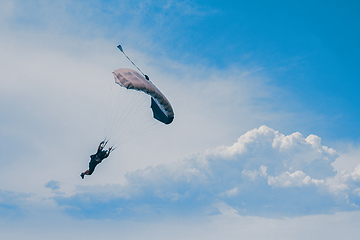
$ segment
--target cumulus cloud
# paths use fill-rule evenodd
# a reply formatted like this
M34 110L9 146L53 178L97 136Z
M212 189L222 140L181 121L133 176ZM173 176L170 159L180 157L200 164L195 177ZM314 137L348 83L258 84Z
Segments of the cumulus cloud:
M41 22L44 29L61 29L45 34L37 27L30 35L27 24L17 32L18 24L11 16L21 16L27 20L34 11L28 11L27 5L19 10L20 1L5 1L2 6L7 14L0 18L0 22L10 23L2 26L6 33L1 40L3 47L4 65L2 90L4 102L13 102L13 106L1 105L5 117L1 129L3 146L12 145L21 148L22 152L11 149L13 161L5 163L2 178L8 181L6 189L40 193L38 186L54 190L54 194L60 194L55 199L60 205L67 206L69 213L91 216L131 216L152 212L216 212L219 201L225 203L241 214L259 215L265 212L287 214L297 214L305 209L304 214L314 211L326 212L336 207L358 206L359 190L359 168L353 168L348 171L335 171L332 164L337 157L336 151L321 144L321 139L316 135L303 136L299 132L285 135L265 126L245 133L232 145L215 148L189 156L181 161L138 170L127 174L126 184L104 187L104 181L99 188L79 188L76 194L69 197L58 191L73 183L79 169L83 170L77 159L89 159L77 153L64 157L62 152L67 152L76 143L88 141L85 137L95 125L89 122L91 110L100 108L101 104L95 105L103 97L96 92L106 92L101 80L117 66L118 59L109 53L103 54L108 45L114 45L106 41L85 40L81 36L87 36L86 28L78 27L65 9L56 4L31 5L36 11L54 13L43 9L59 9L56 15L68 20L63 23L48 21L54 18L49 15L38 14L34 22ZM176 84L168 92L178 112L177 123L177 131L172 132L171 147L182 145L186 151L198 150L200 146L209 146L222 141L224 132L235 132L233 122L225 130L222 123L237 120L219 117L209 120L213 115L226 116L238 105L250 105L254 94L266 94L262 87L239 84L244 75L236 73L236 84L229 80L229 75L211 73L206 69L206 77L208 84L204 86L203 81L185 85L183 81L168 81L169 77L164 69L153 70L159 84ZM166 64L167 68L184 72L181 79L192 79L205 73L197 68L193 69L172 62ZM253 126L259 117L249 113L246 106L236 114L249 116L241 122L241 126ZM166 7L171 8L199 10L196 5L168 3ZM33 181L18 182L11 173L13 169ZM74 38L67 35L70 30L85 29L82 35ZM58 181L52 181L54 165L59 173ZM39 169L41 165L42 174L35 174L30 169ZM188 135L194 128L202 134ZM69 174L68 167L69 163L76 165ZM175 94L183 95L186 89L187 101ZM198 109L211 109L203 112L199 118ZM164 158L175 154L173 148ZM179 92L181 85L191 86ZM222 85L217 81L208 79L221 78ZM107 59L104 65L99 64L100 60ZM238 99L234 105L226 106L230 102L234 103L234 99ZM78 20L88 22L90 16L86 15L85 20ZM203 95L199 96L199 88L203 89ZM23 167L23 158L29 164ZM83 8L72 7L75 12ZM198 144L188 143L189 138ZM169 62L159 58L158 62ZM137 166L148 164L143 161ZM64 181L70 175L73 179ZM19 138L24 142L20 147ZM17 46L23 46L20 52ZM27 119L26 123L18 119ZM218 136L211 139L211 134ZM4 61L11 58L15 61ZM185 125L188 131L182 130ZM147 58L140 55L139 59ZM29 112L28 104L32 106ZM258 98L267 96L254 96ZM218 128L215 132L214 125Z
M270 186L285 187L292 187L296 186L300 187L305 185L314 184L316 185L325 183L324 182L324 180L322 180L312 179L312 178L301 171L296 171L293 173L285 172L276 177L270 176L268 179L268 183Z
M241 215L278 216L291 216L321 213L329 213L339 209L347 210L356 209L359 201L360 165L351 172L336 172L331 165L338 156L335 150L321 144L321 140L318 136L312 135L304 137L299 133L284 135L266 126L262 126L244 134L232 146L223 146L200 153L190 155L185 159L176 163L166 164L135 171L127 174L127 184L117 187L112 196L104 197L100 190L93 189L91 193L85 190L70 197L56 197L57 203L71 208L74 215L84 215L89 217L101 210L103 215L107 210L112 217L146 216L147 215L173 213L215 213L219 211L217 207L219 202L227 205Z

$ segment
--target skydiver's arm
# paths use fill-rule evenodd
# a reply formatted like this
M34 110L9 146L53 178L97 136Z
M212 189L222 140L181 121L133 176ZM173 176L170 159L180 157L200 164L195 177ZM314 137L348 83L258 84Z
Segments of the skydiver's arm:
M108 157L110 154L112 148L109 148L106 153L106 157Z
M103 141L99 144L98 148L98 152L102 150L103 146L101 145L105 142Z

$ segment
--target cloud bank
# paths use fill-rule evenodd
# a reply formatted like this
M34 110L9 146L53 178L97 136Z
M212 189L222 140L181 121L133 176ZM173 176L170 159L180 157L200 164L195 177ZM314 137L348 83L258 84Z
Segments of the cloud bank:
M132 218L151 216L162 216L172 214L216 214L221 212L221 206L226 205L240 215L265 216L274 217L332 213L341 210L358 210L360 195L360 164L351 171L338 171L331 165L339 156L334 149L322 145L320 137L313 135L305 137L298 132L288 135L282 134L266 126L262 126L244 134L232 146L223 146L192 155L179 162L160 165L128 173L126 177L127 183L123 185L100 187L82 188L74 195L68 197L58 196L54 198L58 204L64 207L69 214L79 217Z

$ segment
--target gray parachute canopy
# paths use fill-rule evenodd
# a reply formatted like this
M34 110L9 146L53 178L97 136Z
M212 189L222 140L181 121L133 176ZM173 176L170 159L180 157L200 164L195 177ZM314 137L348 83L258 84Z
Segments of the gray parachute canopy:
M128 89L132 89L136 90L141 91L151 96L151 110L152 108L154 118L161 122L165 124L169 124L173 121L174 117L174 113L170 103L164 95L160 91L151 81L147 80L135 70L125 68L121 68L114 71L113 73L115 78L115 82L119 85Z

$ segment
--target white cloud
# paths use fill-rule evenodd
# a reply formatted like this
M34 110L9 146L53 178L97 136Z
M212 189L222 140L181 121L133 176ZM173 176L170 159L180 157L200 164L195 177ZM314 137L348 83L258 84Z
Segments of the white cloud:
M332 164L335 169L339 171L344 170L348 172L351 172L360 162L360 147L358 146L354 146L347 144L345 148L346 149L343 149L344 147L339 146L339 148L342 148L340 156L336 160L333 164Z
M222 214L207 216L193 216L192 218L180 216L146 219L128 219L124 221L114 220L74 218L57 211L54 206L44 205L31 206L32 209L23 212L21 216L11 215L11 210L5 216L0 204L1 215L0 220L0 230L3 238L10 239L18 239L25 238L30 240L47 239L73 239L80 238L89 230L89 226L96 226L86 238L90 240L104 238L147 239L155 240L170 239L188 239L192 240L207 239L211 240L226 239L232 240L239 239L239 236L246 239L267 239L271 240L288 239L298 240L303 239L316 240L323 237L330 240L344 239L353 240L358 238L360 219L360 212L343 212L327 215L316 215L288 218L265 218L249 216L239 216L239 211L222 203L217 203L216 206Z
M296 126L300 118L298 114L273 111L271 100L277 90L265 84L264 77L257 74L262 68L210 70L199 65L193 66L166 59L150 37L163 30L170 32L185 20L174 16L197 17L215 13L210 9L202 8L191 1L123 1L109 5L96 0L85 3L70 1L53 2L4 0L0 4L1 83L0 156L2 163L0 194L0 233L7 239L65 239L80 238L94 225L98 226L88 238L171 239L237 239L239 235L249 239L270 238L277 239L318 239L317 233L328 233L327 239L357 239L359 213L340 213L333 215L272 219L244 216L292 216L358 209L359 201L359 173L357 151L339 158L349 163L344 171L335 172L343 165L341 161L334 161L337 157L335 150L322 145L320 138L314 135L304 137L299 133L285 135L264 126L245 133L231 146L232 141L241 133L268 122L282 131L289 125ZM105 162L96 169L96 174L83 181L78 174L85 168L102 135L102 120L96 113L105 106L104 96L112 79L111 71L120 66L130 66L119 55L115 47L119 39L128 46L127 52L152 77L173 103L176 115L174 125L161 129L120 148ZM160 12L150 17L149 7L164 7L175 11L171 13ZM147 56L146 51L152 52L153 57ZM183 159L190 152L198 152Z
M238 194L239 190L236 186L235 188L228 190L223 193L219 194L219 196L223 196L228 197L236 196Z
M246 176L247 177L252 180L254 180L258 178L259 177L266 177L267 175L267 167L262 165L263 166L260 166L259 170L249 170L245 169L242 171L242 175Z
M3 159L14 159L3 165L5 174L1 175L0 180L8 180L2 189L7 190L48 195L49 189L43 189L44 184L52 180L61 182L61 189L68 194L73 194L80 172L85 170L89 156L103 136L103 119L109 87L113 82L112 71L117 68L130 65L120 54L116 47L117 39L128 43L127 53L148 73L173 104L175 111L175 123L165 128L160 128L136 138L136 142L126 143L114 152L111 159L97 169L101 177L93 176L81 185L124 183L126 172L163 163L174 162L190 152L203 152L207 148L213 148L221 144L228 144L242 132L260 125L265 117L270 121L283 118L283 114L270 112L265 104L258 104L259 99L270 99L273 88L265 86L263 77L256 75L259 68L250 69L236 69L210 70L198 65L191 66L156 55L149 56L141 50L141 46L148 44L143 37L144 33L138 30L135 24L127 24L132 21L136 22L138 18L127 18L128 14L139 17L132 10L139 8L140 4L131 8L131 13L122 10L133 3L128 1L112 5L103 4L99 1L91 1L91 9L82 3L75 3L71 1L53 2L36 1L31 3L15 1L1 1L3 9L9 9L9 16L2 22L0 43L3 48L0 59L3 69L0 74L1 88L1 100L0 108L3 113L0 126L2 146L6 146L7 150L0 153ZM95 23L99 15L108 24L107 13L115 14L114 18L126 19L126 27L113 26L105 28L116 35L111 39L106 39L101 27ZM174 3L168 7L180 9L189 7L198 11L198 5L186 1L179 4ZM126 41L133 36L142 33L140 45L133 48L137 43ZM21 182L13 172L17 172L21 176L32 181ZM246 170L252 171L259 169L260 165ZM156 2L156 6L163 6L163 2ZM198 178L205 177L200 171ZM188 172L201 170L194 168ZM230 154L230 150L226 149L226 154ZM199 9L203 12L209 9ZM32 21L19 21L23 19Z
M356 166L354 170L351 174L351 176L352 180L357 181L359 181L360 179L360 164Z
M207 150L202 153L191 155L183 160L174 163L164 164L129 173L126 177L127 182L123 187L114 188L115 192L126 194L126 199L120 195L104 200L98 197L96 192L81 191L71 197L59 197L55 198L60 205L76 207L76 214L89 216L82 208L83 202L82 197L91 201L86 210L96 213L98 204L105 205L110 209L122 206L123 212L116 218L123 218L127 216L152 216L160 213L165 215L173 213L193 214L203 212L209 212L217 202L222 202L238 211L239 215L279 216L292 216L319 213L328 213L340 209L346 210L357 209L359 181L359 171L357 167L350 173L335 172L331 165L337 157L335 150L322 145L319 137L312 135L306 138L298 133L286 136L266 126L261 126L242 135L235 144ZM280 147L280 142L286 143L286 147ZM330 170L324 171L324 166ZM319 178L319 171L323 177Z
M348 194L352 192L352 190L353 190L359 186L360 186L360 164L359 164L351 171L340 170L336 175L327 179L326 183L330 191L336 194L340 194L340 193L344 194Z
M1 100L0 108L4 117L0 120L1 142L8 149L1 152L3 159L12 158L3 167L5 174L1 175L0 180L8 182L1 189L6 190L49 195L49 189L43 189L44 185L52 180L61 182L61 190L72 195L80 173L86 169L89 156L103 137L103 126L109 89L113 82L112 70L129 65L116 48L116 44L93 35L85 39L83 34L73 36L61 30L44 25L39 29L28 29L24 26L13 27L14 23L9 23L1 26L4 31L0 39L0 43L3 49L0 59L3 69L0 74L1 88ZM130 55L139 60L139 65L148 67L151 76L159 87L168 97L175 109L175 120L173 125L156 129L136 138L136 142L127 142L116 150L107 163L98 168L97 172L105 171L97 180L89 178L81 185L124 183L126 172L151 165L155 166L161 163L174 162L190 152L197 152L228 141L241 129L243 131L260 119L257 115L253 119L251 107L244 106L263 93L260 80L248 82L244 75L239 79L233 76L241 75L241 71L207 71L175 62L162 59L154 59L141 52L129 49ZM60 19L67 17L66 7L59 10ZM17 181L18 177L14 172L31 181ZM51 10L57 9L55 5L49 4ZM223 124L228 120L231 115L231 124ZM192 171L199 171L195 168L187 171ZM40 5L46 10L47 5ZM233 125L239 126L235 131ZM17 8L20 12L25 10Z
M322 184L324 184L324 180L313 179L309 176L307 175L303 172L298 170L293 173L285 172L275 177L271 176L268 179L268 183L270 186L283 187L301 187L305 185L313 184L317 185Z
M201 70L174 62L167 62L165 66L182 74L176 76L164 67L158 67L148 63L150 71L162 90L167 93L175 109L175 123L167 128L158 129L156 145L151 136L136 145L128 145L114 154L111 159L97 168L100 177L92 176L81 183L78 189L75 184L80 179L79 173L87 167L88 155L94 151L102 129L97 128L100 118L91 114L101 108L105 101L98 92L107 92L106 86L99 79L107 79L112 82L111 71L119 66L117 52L109 51L115 47L105 40L86 40L65 35L58 40L54 36L38 33L6 31L19 37L14 40L9 37L1 39L2 46L6 46L2 60L5 67L1 74L2 79L7 79L2 86L2 97L8 97L14 105L10 107L6 105L1 106L9 120L1 129L2 133L14 138L14 149L18 147L21 138L26 151L5 166L6 171L1 177L3 181L9 180L2 190L32 193L47 197L56 195L60 205L79 207L77 214L83 214L81 204L85 196L94 215L99 214L96 204L105 202L109 210L101 215L111 214L111 209L120 209L119 202L126 206L135 198L140 207L166 204L165 211L204 211L216 201L223 201L235 208L246 209L246 214L259 214L268 209L273 212L280 210L281 199L289 188L298 187L302 189L324 182L331 189L351 190L357 179L357 172L339 177L331 165L337 157L336 151L321 144L321 139L313 134L305 138L299 133L284 135L264 125L241 135L233 145L217 147L220 143L228 142L231 136L261 122L267 110L252 103L254 99L267 97L271 92L265 90L261 80L248 82L251 76L241 76L241 71L217 71ZM104 191L98 192L81 187L96 185L104 186L114 184L114 193L105 199L99 198L98 194L104 195ZM50 181L57 181L59 189L55 192L43 186ZM140 214L138 209L131 207L122 211L126 216ZM19 182L14 172L33 181ZM201 151L176 163L185 153ZM149 59L145 54L133 51L139 59ZM19 52L18 46L24 44L28 47ZM11 56L16 63L5 61ZM319 212L326 211L334 205L323 208ZM273 190L276 198L270 199ZM26 123L18 120L13 119L27 119ZM154 166L138 170L142 166ZM138 151L138 146L142 146L143 151ZM145 65L150 60L142 60ZM192 78L200 78L195 83ZM19 71L16 66L23 66ZM59 45L59 49L51 47ZM29 112L28 104L32 106Z
M53 190L59 190L60 188L60 183L56 181L52 180L48 182L45 186L47 188L49 188Z
M245 156L249 157L246 164L250 165L248 170L253 170L257 169L262 165L266 166L272 175L287 171L292 172L301 170L308 174L313 174L314 177L322 177L334 175L334 171L330 164L335 161L337 155L335 150L321 145L321 140L318 136L311 135L305 138L299 133L294 133L290 135L286 136L266 126L261 126L259 129L255 129L246 133L238 139L236 143L229 147L222 147L214 151L214 154L226 158L233 158ZM253 160L256 156L257 160ZM314 172L314 166L316 169Z

